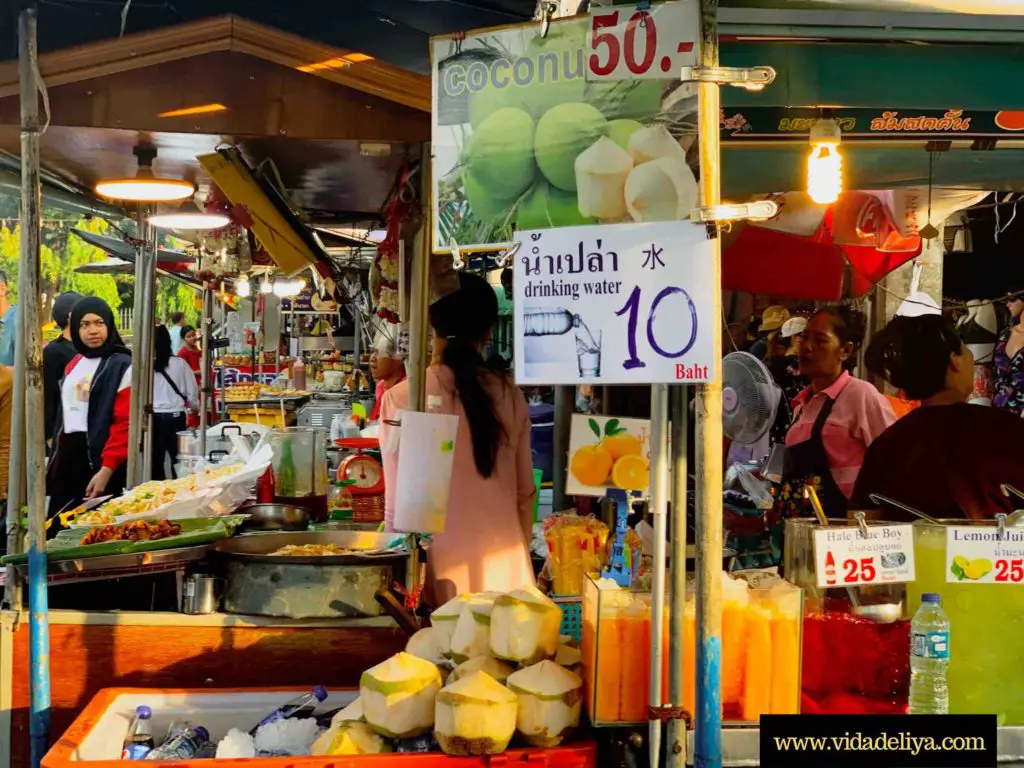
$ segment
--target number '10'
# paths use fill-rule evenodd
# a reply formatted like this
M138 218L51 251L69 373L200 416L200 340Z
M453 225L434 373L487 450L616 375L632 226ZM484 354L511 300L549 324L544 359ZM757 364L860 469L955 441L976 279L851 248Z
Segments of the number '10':
M651 303L646 326L647 341L652 349L662 357L672 359L682 357L692 348L696 340L698 323L695 305L686 291L678 287L666 287L659 292ZM658 307L662 300L673 294L681 294L687 303L691 318L691 332L686 344L677 352L667 350L657 343L654 336L654 322ZM636 339L642 289L638 285L633 290L622 308L616 312L617 317L628 313L627 322L627 342L629 357L623 362L623 368L628 370L645 367L646 363L638 358Z

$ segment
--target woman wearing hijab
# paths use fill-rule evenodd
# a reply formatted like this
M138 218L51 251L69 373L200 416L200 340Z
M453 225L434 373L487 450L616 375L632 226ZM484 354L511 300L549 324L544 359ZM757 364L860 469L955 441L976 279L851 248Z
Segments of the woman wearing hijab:
M459 593L486 591L505 592L535 581L528 550L533 522L534 487L529 412L524 396L507 374L488 367L481 353L497 318L498 304L494 290L482 277L459 272L459 289L435 302L428 312L434 333L432 363L427 370L426 394L428 410L459 416L445 532L434 536L428 566L428 587L437 606ZM382 444L387 444L389 425L408 404L410 393L407 379L384 393L382 409ZM397 473L397 455L385 453L387 526L391 528L397 485L403 481Z
M77 302L70 315L71 340L77 353L68 365L61 386L61 399L54 453L48 471L48 487L51 515L82 499L117 493L123 490L126 476L131 388L131 355L118 334L112 310L102 299L88 296Z

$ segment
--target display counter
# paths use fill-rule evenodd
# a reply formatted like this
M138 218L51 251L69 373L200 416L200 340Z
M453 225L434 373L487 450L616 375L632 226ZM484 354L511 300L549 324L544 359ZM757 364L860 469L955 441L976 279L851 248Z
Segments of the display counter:
M260 688L322 684L327 687L357 687L360 673L404 648L407 638L390 618L295 621L223 614L193 615L153 612L87 612L56 610L50 612L51 740L59 736L100 689L114 687L177 688ZM29 764L29 631L27 611L19 618L11 611L0 614L0 768L26 768Z

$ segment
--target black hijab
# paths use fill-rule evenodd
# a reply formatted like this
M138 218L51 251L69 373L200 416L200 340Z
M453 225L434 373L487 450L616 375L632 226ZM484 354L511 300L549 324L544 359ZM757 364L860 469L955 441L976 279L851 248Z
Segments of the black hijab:
M130 351L124 344L118 332L113 312L105 301L96 297L85 297L76 302L71 312L70 318L71 340L77 352L87 358L106 358L115 353L119 352L131 355ZM86 314L94 314L103 319L107 327L108 337L100 348L91 348L82 341L79 332L79 325Z

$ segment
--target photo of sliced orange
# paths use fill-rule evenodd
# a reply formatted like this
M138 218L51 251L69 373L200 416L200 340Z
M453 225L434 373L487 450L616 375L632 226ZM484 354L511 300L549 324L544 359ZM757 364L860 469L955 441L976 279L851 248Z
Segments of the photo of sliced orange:
M996 113L994 120L996 125L1000 128L1007 131L1024 131L1024 111L1014 110L1006 110Z
M638 456L642 455L643 447L641 440L637 437L627 432L622 432L612 436L606 437L602 440L600 445L611 455L612 459L616 461L624 456L633 455Z
M605 484L613 467L613 457L600 445L588 445L580 448L572 455L570 462L570 471L577 481L586 486L600 486Z
M616 461L612 470L612 482L616 487L626 490L634 490L645 491L649 484L649 465L646 459L638 455L625 455Z

